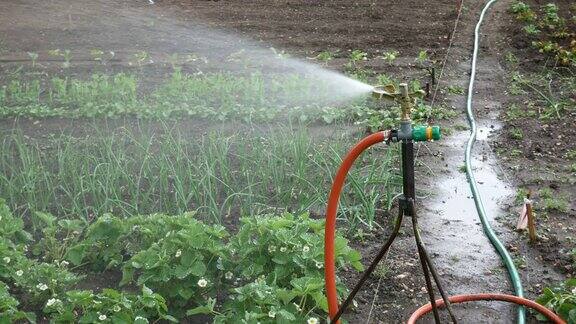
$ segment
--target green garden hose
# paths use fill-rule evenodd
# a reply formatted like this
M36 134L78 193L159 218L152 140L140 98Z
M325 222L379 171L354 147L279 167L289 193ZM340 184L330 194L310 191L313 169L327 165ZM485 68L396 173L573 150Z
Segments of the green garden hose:
M474 143L476 139L477 129L476 123L472 111L472 99L476 69L477 55L478 53L480 28L486 12L489 8L496 0L490 0L483 9L475 28L474 41L474 46L472 59L471 72L467 98L467 116L471 131L466 147L465 158L466 173L478 213L485 233L488 237L490 241L500 255L508 271L516 296L523 297L523 290L520 277L512 259L509 253L493 231L487 218L484 206L476 184L471 165L471 154ZM525 324L525 308L521 306L518 310L517 319L517 323L521 324Z

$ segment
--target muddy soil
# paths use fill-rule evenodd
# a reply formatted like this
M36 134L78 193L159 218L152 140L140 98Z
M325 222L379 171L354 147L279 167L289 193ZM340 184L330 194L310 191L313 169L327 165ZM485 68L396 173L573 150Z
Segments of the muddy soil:
M573 111L560 119L545 122L524 117L512 122L505 122L504 114L511 103L526 105L525 98L515 98L509 95L508 90L512 70L504 58L510 51L519 56L521 72L536 71L543 61L535 50L526 51L526 40L521 40L520 26L508 12L509 2L501 1L496 3L486 17L483 25L473 106L479 126L478 142L475 146L472 164L488 215L494 228L511 253L519 269L526 296L535 298L544 286L556 283L570 276L572 261L567 253L576 247L570 237L574 232L576 219L574 215L574 174L565 158L569 150L574 148L574 143L567 140L570 127L575 121ZM442 145L447 147L436 152L446 164L447 169L434 179L433 185L439 185L440 194L427 205L441 219L428 219L431 231L430 249L439 251L440 271L448 274L447 286L453 286L452 293L464 293L472 287L477 291L485 289L493 291L510 292L505 270L493 252L486 248L488 244L486 238L476 237L481 231L464 174L452 166L463 165L463 149L468 131L458 132ZM567 212L548 211L548 217L538 217L538 231L542 238L534 245L527 244L527 234L514 231L521 204L516 199L518 187L530 188L535 192L544 187L550 187L556 195L564 197L570 203ZM493 304L472 309L468 308L464 316L465 322L511 322L515 316L513 307ZM457 64L452 65L447 79L454 84L467 88L470 55L465 46L455 51ZM509 127L520 127L524 132L523 140L513 139ZM465 107L465 97L451 95L447 99L459 107ZM468 251L467 259L460 260L457 252L460 248ZM519 149L522 153L520 158L511 158L508 153ZM464 264L478 264L474 271L469 272ZM454 286L454 282L469 283L461 286ZM541 203L536 195L536 206ZM562 6L569 3L558 1ZM461 125L468 124L462 119ZM443 231L446 235L438 236Z
M326 50L336 53L328 67L342 71L350 51L357 48L368 53L370 58L361 65L374 73L385 73L403 78L423 76L415 67L414 58L420 49L428 50L432 59L440 61L445 57L457 10L456 2L446 0L427 2L413 0L378 3L366 0L321 2L312 0L277 1L249 0L196 1L156 0L152 5L148 0L79 2L62 0L44 1L16 0L0 2L0 72L5 75L15 72L19 67L30 68L28 52L39 53L38 63L46 74L55 73L87 75L97 72L135 71L145 73L151 81L164 78L170 70L170 56L175 53L198 53L221 45L223 51L211 61L216 66L241 44L251 47L274 47L306 60ZM458 169L463 163L463 144L468 132L458 131L444 141L425 145L419 148L417 185L423 198L418 202L422 232L449 294L493 291L510 292L507 276L496 254L483 235L464 176ZM476 105L480 111L483 138L476 147L474 164L488 211L504 241L526 256L528 267L521 273L532 297L542 285L560 276L526 245L516 243L519 236L495 220L506 214L501 208L513 202L517 174L508 179L509 170L501 170L492 151L494 146L493 135L501 125L494 122L507 99L503 91L505 72L491 44L503 44L498 35L510 35L511 31L506 24L506 0L494 7L485 24L488 41L482 48L479 75ZM351 323L400 323L427 299L409 219L405 221L401 234L377 274L371 277L357 299L358 307L344 315ZM467 86L474 23L484 3L464 4L462 16L441 86ZM511 322L515 315L512 307L487 303L455 308L463 322ZM381 223L385 229L351 237L355 246L362 251L364 263L368 264L385 239L395 212L382 216ZM39 136L71 126L67 119L52 119L43 121L19 120L16 126ZM49 51L57 48L72 50L72 68L66 71L61 68L63 59L51 56ZM464 96L442 93L438 100L464 111ZM95 61L89 52L96 48L116 53L105 65ZM377 56L392 50L400 51L400 58L391 65ZM201 33L207 27L221 30L221 39L208 39ZM206 123L182 123L198 132L214 127ZM135 57L142 50L151 56L139 65L135 64ZM191 72L198 68L198 62L178 62ZM358 274L343 273L349 286L353 285ZM446 125L466 125L462 115ZM6 129L15 125L13 120L2 120L0 126ZM77 128L87 121L74 121ZM229 35L242 35L237 40Z
M547 264L553 265L556 270L566 276L574 276L576 272L576 255L570 255L576 248L574 237L576 226L576 171L570 167L576 162L569 152L576 152L576 143L571 139L574 135L573 127L576 123L576 94L560 94L553 94L568 101L568 109L562 113L560 117L546 120L524 114L518 118L506 120L503 129L498 132L498 137L493 146L498 154L500 162L517 187L532 191L536 212L536 227L540 240L529 246L525 232L517 235L519 250L542 260ZM523 74L543 73L545 65L549 68L554 64L530 46L530 40L521 30L521 26L511 14L504 14L495 32L500 36L493 38L494 57L502 68L506 82L510 82L511 75L516 72ZM513 96L505 96L499 109L504 114L515 104L525 112L531 109L538 110L545 108L544 104L538 102L538 94L529 90L527 95ZM566 210L545 209L545 198L542 194L544 188L551 191L554 199L559 199L567 203ZM514 227L519 207L517 203L508 207L510 215L506 220L508 227ZM573 1L559 0L554 2L559 5L561 14L567 13L568 6L573 5ZM574 69L556 69L562 75L574 76ZM532 1L525 2L535 8L549 2ZM519 62L513 64L507 57L507 53L513 53ZM513 134L512 128L522 129L523 134L521 138ZM503 84L499 92L505 94L507 90L507 84Z

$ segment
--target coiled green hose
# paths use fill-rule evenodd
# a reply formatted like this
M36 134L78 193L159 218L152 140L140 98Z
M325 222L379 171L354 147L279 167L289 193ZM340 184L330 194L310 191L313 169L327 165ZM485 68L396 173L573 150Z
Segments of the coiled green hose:
M474 143L476 139L477 129L476 123L472 111L472 100L476 67L479 42L480 27L484 18L485 14L489 8L496 0L490 0L483 9L475 28L473 53L470 79L467 97L467 116L471 131L467 144L465 154L465 159L466 173L478 213L485 233L488 237L490 241L500 255L508 271L516 296L523 297L523 290L520 277L512 259L509 253L493 231L487 218L484 206L476 184L471 164L471 154ZM521 324L525 324L525 307L519 307L517 317L517 323Z

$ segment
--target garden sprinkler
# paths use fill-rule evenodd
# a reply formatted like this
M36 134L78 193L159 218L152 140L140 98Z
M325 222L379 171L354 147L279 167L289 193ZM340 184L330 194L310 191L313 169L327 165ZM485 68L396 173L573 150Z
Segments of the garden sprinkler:
M414 153L413 146L414 142L437 140L441 138L439 126L412 126L411 113L416 98L424 95L424 91L417 91L409 92L407 84L400 84L398 91L393 85L382 87L375 87L372 92L373 98L393 101L399 103L402 109L400 125L399 129L382 131L369 135L356 144L345 157L335 176L333 185L329 195L326 213L325 238L325 281L330 323L339 323L339 318L348 307L362 286L387 252L399 232L404 215L411 216L413 230L419 257L425 280L430 303L421 307L412 314L407 323L413 324L425 314L432 310L436 324L440 322L438 307L446 307L453 323L457 322L452 310L451 303L459 303L483 300L503 301L525 306L534 309L556 324L567 324L553 312L533 301L518 296L494 293L482 293L452 296L448 297L441 284L437 273L421 239L418 226L415 204ZM393 231L372 262L362 275L344 302L339 306L336 286L335 247L335 237L336 219L339 199L347 175L354 162L363 151L380 142L392 143L401 142L403 189L403 193L399 201L398 215ZM434 281L442 298L435 301L432 280Z
M359 290L388 250L399 232L404 215L411 216L415 239L429 297L431 302L436 323L441 323L437 308L432 283L433 279L449 312L452 322L457 323L450 306L450 302L442 287L437 273L426 250L419 233L415 205L414 154L413 142L439 140L441 136L439 126L412 126L411 114L416 98L421 98L426 94L421 90L410 92L406 83L399 84L399 90L393 85L374 88L372 94L375 99L382 99L399 103L401 107L401 119L399 129L379 132L368 136L354 147L345 159L336 176L328 201L325 240L325 264L326 286L331 322L336 324L344 311L348 307ZM403 194L399 201L399 210L394 230L370 265L365 271L345 301L339 308L336 292L335 278L334 249L333 239L335 230L335 222L339 197L347 173L355 159L367 148L379 142L400 142L401 146L403 185Z

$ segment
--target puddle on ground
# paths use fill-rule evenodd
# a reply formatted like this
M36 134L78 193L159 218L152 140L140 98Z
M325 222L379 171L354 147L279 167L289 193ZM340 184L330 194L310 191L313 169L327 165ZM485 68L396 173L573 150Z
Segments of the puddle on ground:
M443 153L444 160L436 159L427 162L443 166L434 177L435 183L430 183L427 189L433 192L433 196L419 201L420 210L419 216L424 239L450 295L483 292L511 292L507 274L498 255L484 234L467 179L466 174L460 169L464 164L464 153L469 131L462 131L433 144L443 146L437 149ZM498 227L494 218L505 213L500 207L504 201L514 198L514 188L497 176L498 171L495 159L487 141L491 134L501 126L491 121L479 125L476 142L473 149L472 165L478 188L489 220L496 232ZM506 305L493 303L488 311L487 318L496 314L510 316L513 309Z

